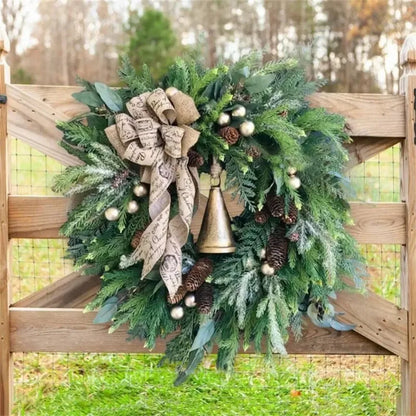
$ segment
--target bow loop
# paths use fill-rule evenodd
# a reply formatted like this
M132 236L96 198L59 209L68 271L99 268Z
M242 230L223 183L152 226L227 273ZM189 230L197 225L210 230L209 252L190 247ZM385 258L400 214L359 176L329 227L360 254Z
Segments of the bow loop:
M116 124L106 129L107 137L121 157L140 165L141 182L150 183L149 206L149 215L152 221L144 232L139 245L131 255L134 261L143 259L142 280L160 260L160 274L171 296L175 294L182 283L182 257L181 248L187 241L192 217L199 193L199 182L196 170L188 167L187 152L198 140L200 133L187 125L197 120L200 115L191 97L179 91L169 98L160 87L153 91L144 93L131 99L126 105L130 114L118 114L115 118ZM179 214L170 219L171 198L168 188L172 183L176 183L178 198Z

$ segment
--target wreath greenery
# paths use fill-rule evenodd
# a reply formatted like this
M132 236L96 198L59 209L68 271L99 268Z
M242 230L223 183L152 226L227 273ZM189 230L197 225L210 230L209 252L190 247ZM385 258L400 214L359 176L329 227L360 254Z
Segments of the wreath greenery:
M83 90L73 96L89 107L89 112L68 122L60 122L58 126L63 132L62 147L82 161L82 165L69 167L55 179L54 190L78 199L61 231L69 239L68 254L85 273L102 275L102 287L87 309L99 310L95 322L111 321L111 332L127 322L130 336L145 339L147 348L152 349L157 339L175 333L167 344L166 359L179 363L178 385L184 381L214 344L218 346L217 367L231 371L242 337L244 348L252 343L257 351L265 348L267 358L273 353L285 354L285 344L290 329L298 339L302 331L302 317L307 314L315 324L344 330L349 328L337 322L330 300L339 291L350 287L361 288L365 269L355 241L344 229L344 225L351 222L347 200L348 183L343 173L348 156L343 144L349 139L344 130L344 119L321 108L311 108L306 98L322 84L307 81L303 70L295 59L289 59L260 65L259 55L248 55L229 68L224 65L208 70L195 61L178 59L159 84L155 83L146 65L137 73L125 59L119 73L124 86L118 89L111 89L103 84L80 80ZM191 236L182 248L183 270L189 289L196 291L196 308L192 296L184 299L185 289L168 302L168 293L157 268L140 281L142 262L128 258L150 221L148 196L137 197L133 192L141 180L138 166L120 157L109 141L104 130L115 122L115 114L126 111L126 104L131 98L158 88L175 87L192 98L201 115L191 126L202 134L188 157L201 173L209 173L212 156L218 159L226 172L225 187L231 189L244 205L243 213L231 220L237 248L234 254L200 255ZM178 211L175 187L171 186L171 218ZM248 120L254 123L254 132L246 131L240 136L241 124ZM117 209L109 222L106 210L110 207ZM171 314L175 300L182 313ZM218 124L227 124L229 114L234 114L226 129Z

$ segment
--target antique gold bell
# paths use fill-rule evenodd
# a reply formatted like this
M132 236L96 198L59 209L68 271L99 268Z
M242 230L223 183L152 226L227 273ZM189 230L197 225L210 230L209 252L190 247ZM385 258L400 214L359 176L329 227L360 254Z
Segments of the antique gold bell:
M236 248L231 228L231 222L229 214L226 207L220 185L220 179L222 168L214 156L211 168L211 187L207 203L197 244L198 249L202 253L210 253L214 254L229 253L235 252ZM216 180L219 182L215 185L212 182Z
M226 207L220 186L211 186L209 196L207 203L197 244L198 249L202 253L211 253L215 254L226 253L230 253L235 252L236 248L232 233L230 217Z

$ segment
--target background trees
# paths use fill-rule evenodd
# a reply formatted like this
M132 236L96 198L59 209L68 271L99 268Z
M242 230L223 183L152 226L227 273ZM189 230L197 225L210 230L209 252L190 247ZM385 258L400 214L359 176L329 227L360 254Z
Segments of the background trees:
M15 82L31 82L51 84L73 84L77 75L106 82L117 82L116 71L121 53L126 52L136 66L146 61L158 78L175 56L181 55L186 50L197 50L210 66L221 60L230 61L253 49L265 51L264 59L269 60L295 53L305 61L309 75L313 77L323 77L328 80L327 91L379 91L396 92L399 75L398 66L398 52L405 36L416 22L416 2L412 0L241 0L237 3L233 0L143 0L139 1L129 0L4 0L0 7L3 20L11 37L13 52L9 60L13 70Z

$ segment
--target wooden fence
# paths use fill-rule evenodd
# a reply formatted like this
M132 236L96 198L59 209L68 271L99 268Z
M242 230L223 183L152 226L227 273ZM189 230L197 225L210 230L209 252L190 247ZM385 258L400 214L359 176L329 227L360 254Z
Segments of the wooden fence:
M70 96L79 88L63 86L11 85L5 57L9 49L6 35L0 36L0 97L8 101L0 105L0 415L9 416L12 405L12 354L18 352L146 352L140 341L126 342L123 328L111 335L107 333L108 325L94 325L92 314L83 314L82 308L93 296L99 286L99 277L84 277L77 273L73 273L14 304L10 305L9 264L9 241L13 238L60 238L58 232L60 225L65 221L68 201L60 197L17 196L9 194L7 135L20 139L34 148L66 165L80 163L58 146L61 134L55 127L56 121L68 119L86 110ZM301 343L289 339L288 352L300 354L395 354L402 359L402 385L397 414L416 416L416 206L415 94L416 90L416 34L406 39L401 58L404 73L401 79L401 95L317 93L309 98L313 106L321 106L345 116L354 141L348 148L350 155L349 167L356 166L399 142L401 146L401 203L352 203L352 213L356 224L348 229L360 243L401 244L401 308L371 292L364 300L360 295L341 293L335 303L337 309L345 312L345 321L357 324L354 331L344 333L308 325ZM191 228L198 233L204 204L202 204ZM232 216L238 213L241 208L227 197L227 205ZM153 352L163 352L166 340L160 340Z

